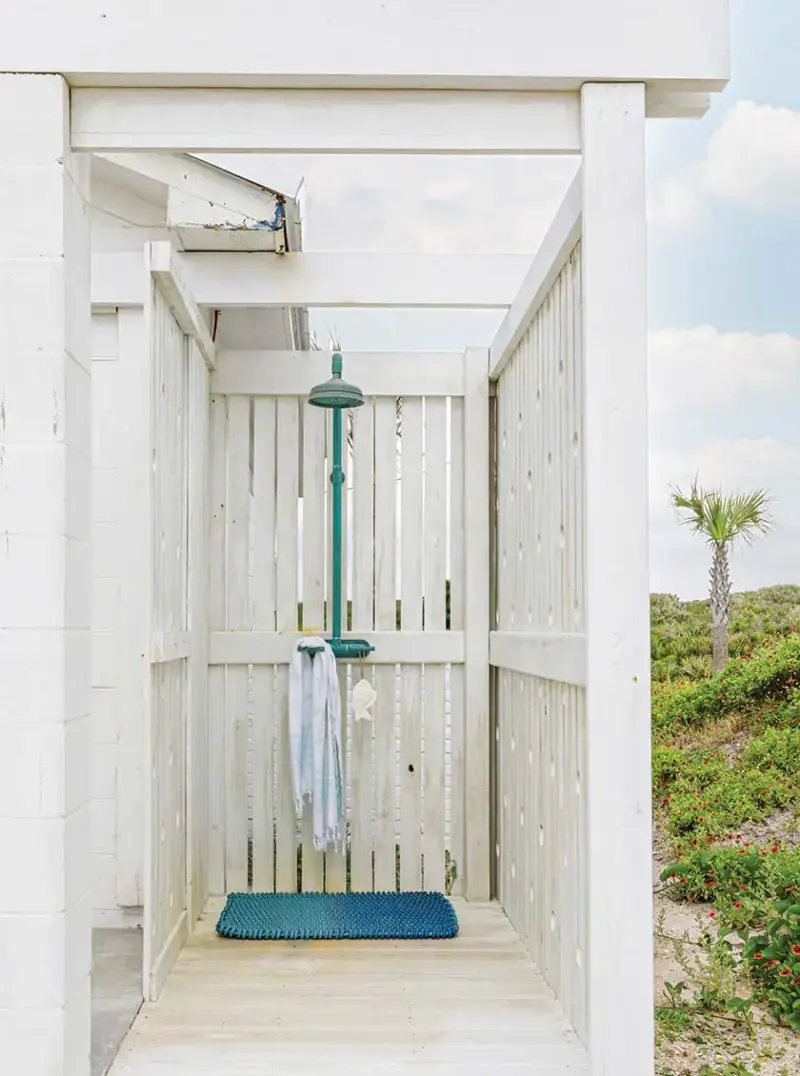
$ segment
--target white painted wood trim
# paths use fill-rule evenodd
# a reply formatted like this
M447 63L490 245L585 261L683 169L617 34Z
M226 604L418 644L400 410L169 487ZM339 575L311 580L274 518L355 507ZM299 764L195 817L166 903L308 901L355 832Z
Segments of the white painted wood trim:
M462 353L358 353L344 352L345 378L361 387L365 397L380 396L462 396L464 392L464 362ZM308 396L312 386L329 378L331 357L329 353L308 351L240 351L218 351L217 368L211 380L211 392L218 395Z
M490 348L490 377L495 381L501 374L560 274L581 236L582 194L582 172L579 168L541 244L517 295L496 334Z
M398 664L459 664L464 662L464 636L462 632L450 631L409 632L371 631L344 633L344 638L364 638L377 648L365 661L375 665ZM280 633L252 631L211 632L209 661L210 665L241 664L287 664L302 635L294 632Z
M188 913L185 909L180 916L161 951L155 959L151 968L147 985L147 1000L151 1002L157 1001L180 952L185 944L189 934L189 920Z
M464 893L469 901L487 901L490 895L490 790L489 653L490 603L490 440L488 376L489 352L487 348L471 348L465 352L464 443L463 471L460 477L464 484L464 607L465 671L464 675L465 747L464 804L453 804L453 809L464 811L465 874Z
M584 156L583 237L584 387L586 495L587 754L589 1039L593 1073L620 1076L653 1076L650 664L649 650L647 300L645 165L645 87L640 84L588 84L582 90Z
M647 118L683 118L692 119L701 118L706 115L711 105L711 94L698 92L683 92L666 89L656 86L651 86L647 88L646 99L646 112Z
M587 641L584 634L554 634L504 631L490 632L489 641L489 663L495 668L577 686L585 686L587 677L586 666Z
M185 280L172 245L169 241L159 241L145 243L145 265L160 288L178 324L184 333L196 341L207 367L212 372L215 368L216 348L200 311Z
M230 152L308 154L328 153L499 154L572 154L581 150L578 94L493 91L298 89L73 88L71 95L71 136L73 149L93 152L136 151L142 152L173 151L206 154Z
M155 634L151 639L150 658L151 664L165 663L189 657L191 648L191 634L185 630L166 634L162 633Z
M174 192L192 199L201 199L219 211L223 217L227 214L249 217L254 221L273 217L277 200L276 193L256 183L186 154L155 154L124 153L99 155L117 168L123 168L168 187Z
M120 641L129 657L121 667L120 693L124 695L119 712L117 764L117 811L116 900L122 907L142 906L144 902L145 832L142 811L144 781L149 769L145 764L145 732L150 696L149 645L152 625L150 601L152 538L151 497L152 459L150 414L152 406L149 330L143 310L121 310L118 319L118 361L130 370L136 390L127 394L125 404L136 417L128 444L118 464L119 482L126 492L128 525L119 532L126 567L122 582L121 601L126 613L120 624Z
M529 268L527 255L496 253L461 253L457 254L312 252L287 254L219 252L176 253L173 258L199 306L224 307L403 307L469 309L510 307ZM144 295L141 255L123 252L93 254L91 272L93 305L121 307L144 304Z

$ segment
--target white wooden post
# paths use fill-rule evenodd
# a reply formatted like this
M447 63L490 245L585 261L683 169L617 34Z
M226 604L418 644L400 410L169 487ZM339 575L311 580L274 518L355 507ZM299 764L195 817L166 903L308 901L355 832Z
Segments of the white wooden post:
M489 742L490 514L489 466L489 351L485 348L469 348L465 354L464 419L464 539L465 561L464 581L465 671L465 778L464 782L465 896L471 901L487 901L490 895Z
M585 461L586 475L587 763L589 885L589 1033L593 1076L646 1076L653 1072L650 714L646 330L645 89L641 84L588 84L582 89L583 171L583 270Z
M90 740L90 382L89 225L85 197L88 161L73 158L69 149L69 93L62 77L1 74L0 81L0 526L0 999L0 1070L39 1076L88 1076L90 1048L91 889L89 776Z

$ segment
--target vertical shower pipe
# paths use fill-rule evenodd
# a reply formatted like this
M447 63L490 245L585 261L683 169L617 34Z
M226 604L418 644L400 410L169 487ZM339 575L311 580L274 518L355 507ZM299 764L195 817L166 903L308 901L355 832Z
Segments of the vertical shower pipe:
M336 658L359 660L375 649L368 641L361 639L342 640L342 561L343 557L342 510L342 489L345 478L342 466L342 410L363 406L364 400L362 391L356 386L348 383L342 379L343 360L340 352L334 352L331 365L332 375L329 380L313 387L309 396L309 404L333 410L332 423L332 468L330 479L332 490L332 534L331 637L328 641ZM312 655L321 648L300 644Z
M332 489L332 602L331 633L333 640L340 641L342 634L341 600L342 590L342 489L344 482L344 475L342 465L342 408L337 407L333 409L332 422L333 457L331 479ZM342 356L337 351L332 358L332 373L334 377L342 377Z

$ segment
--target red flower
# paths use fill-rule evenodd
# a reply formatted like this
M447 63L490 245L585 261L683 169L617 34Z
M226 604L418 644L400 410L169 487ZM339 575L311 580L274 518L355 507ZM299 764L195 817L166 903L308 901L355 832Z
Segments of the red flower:
M756 952L754 955L754 959L758 961L762 960L764 955L760 952Z
M712 912L708 913L708 918L715 918L718 914L714 911L710 911Z
M784 968L780 973L781 978L782 977L788 977L792 975L792 970L789 968Z
M779 845L775 845L770 848L770 852L774 853L780 851L780 849Z
M738 910L742 907L741 902L736 902L733 904L733 908Z
M794 955L796 955L800 956L800 945L796 944L792 946L792 950L791 950Z

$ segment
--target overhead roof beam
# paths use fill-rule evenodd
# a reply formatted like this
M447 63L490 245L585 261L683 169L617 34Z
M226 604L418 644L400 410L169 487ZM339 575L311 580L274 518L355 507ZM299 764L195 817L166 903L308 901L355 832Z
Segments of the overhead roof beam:
M519 290L531 259L525 254L434 254L306 253L302 254L228 253L175 253L174 261L198 305L216 307L313 307L508 308ZM98 306L139 306L144 300L143 256L133 253L95 254L92 259L92 303Z
M356 153L502 155L575 154L580 151L579 94L485 91L301 89L73 88L71 96L72 148L97 153L136 152L352 154Z

